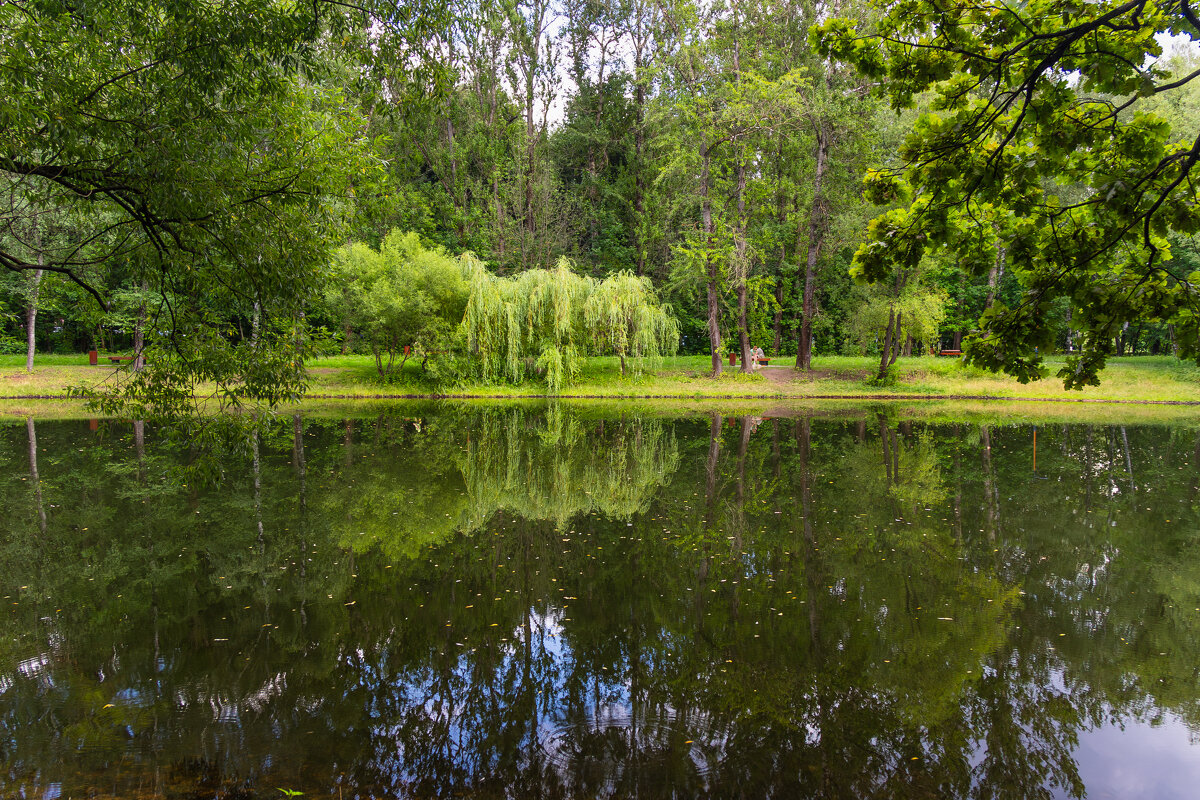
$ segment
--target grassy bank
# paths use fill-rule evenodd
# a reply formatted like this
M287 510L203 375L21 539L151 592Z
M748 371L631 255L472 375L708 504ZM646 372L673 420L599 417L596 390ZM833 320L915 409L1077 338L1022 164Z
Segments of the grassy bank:
M900 358L894 383L882 387L867 382L874 371L874 359L862 357L816 357L812 373L797 373L788 366L775 364L749 376L728 368L718 379L708 378L709 359L700 355L665 359L656 370L637 377L620 376L618 361L612 358L589 358L579 380L564 393L571 396L607 398L752 399L764 400L925 396L940 398L1018 398L1034 400L1200 402L1200 367L1166 356L1114 358L1102 375L1101 386L1066 392L1056 377L1024 385L1010 378L963 366L958 359L924 357ZM546 394L545 383L529 380L519 386L466 384L436 385L412 362L386 383L378 379L372 359L364 356L339 356L314 360L309 364L312 381L309 392L311 400L441 395L505 398L533 397ZM63 398L71 386L99 386L117 379L120 371L108 365L88 367L86 356L38 355L33 373L25 373L23 356L0 356L0 401L22 398ZM1061 357L1047 360L1052 373L1063 364Z

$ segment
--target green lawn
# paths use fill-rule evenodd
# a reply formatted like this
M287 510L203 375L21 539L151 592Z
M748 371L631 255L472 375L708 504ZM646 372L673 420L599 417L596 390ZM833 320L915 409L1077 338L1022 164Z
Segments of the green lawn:
M616 397L663 395L694 397L804 397L821 395L880 396L913 395L1063 399L1200 401L1200 367L1168 356L1142 356L1111 359L1099 386L1068 392L1053 374L1065 363L1062 357L1047 358L1051 377L1024 385L1011 378L962 365L960 359L927 357L900 358L897 364L897 381L884 388L867 383L878 363L874 358L846 356L817 357L811 374L795 373L786 360L748 376L727 367L719 379L708 378L711 360L706 356L682 356L664 359L655 370L637 377L621 377L617 358L589 358L579 380L563 393L570 395L598 395ZM423 378L418 365L411 363L388 383L379 382L370 358L359 356L341 356L313 361L313 394L358 394L372 396L392 394L467 394L503 397L542 395L547 389L541 381L529 381L517 386L491 385L436 386Z
M1045 399L1200 401L1200 367L1168 356L1114 358L1102 375L1102 385L1068 393L1056 377L1023 385L1008 377L963 366L958 359L926 357L900 358L895 383L885 388L868 383L877 362L869 357L817 357L812 373L795 373L785 360L749 376L727 367L718 379L709 378L710 360L705 356L681 356L662 360L653 370L638 376L621 376L616 358L600 357L588 359L578 381L563 393L568 395L625 398L635 397L800 399L832 395L849 397L923 395L939 397L991 397ZM504 398L546 395L545 382L531 379L519 385L436 385L411 361L387 383L379 380L371 357L354 355L319 358L310 362L311 396L320 397L376 397L400 395L466 395ZM0 356L0 399L35 396L63 396L71 386L91 386L116 379L118 371L108 364L89 368L86 355L37 355L33 374L25 373L23 356ZM1047 359L1052 374L1064 363L1060 356Z

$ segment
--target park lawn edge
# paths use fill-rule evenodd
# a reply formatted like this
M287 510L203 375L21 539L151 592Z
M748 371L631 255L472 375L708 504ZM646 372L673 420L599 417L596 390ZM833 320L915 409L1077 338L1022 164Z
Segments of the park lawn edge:
M398 382L379 383L369 356L340 356L310 362L310 384L302 405L359 401L433 400L441 401L504 400L618 401L622 403L715 401L722 404L748 400L776 404L850 401L927 403L936 401L1051 404L1200 405L1200 367L1168 357L1130 357L1112 360L1099 386L1077 391L1065 390L1057 377L1027 384L960 365L956 360L929 357L901 359L897 382L887 386L871 385L866 379L874 360L864 357L827 357L814 359L814 373L796 374L789 367L771 366L768 373L744 375L731 368L716 380L706 375L710 361L704 357L680 357L662 360L656 369L637 376L621 377L612 358L591 358L579 380L560 395L549 394L543 382L530 380L516 386L468 384L451 387L431 386L411 364ZM86 367L86 356L40 356L31 375L11 357L0 357L0 405L67 402L82 406L85 401L69 397L70 389L111 384L120 378L124 368ZM1048 364L1053 372L1061 361Z

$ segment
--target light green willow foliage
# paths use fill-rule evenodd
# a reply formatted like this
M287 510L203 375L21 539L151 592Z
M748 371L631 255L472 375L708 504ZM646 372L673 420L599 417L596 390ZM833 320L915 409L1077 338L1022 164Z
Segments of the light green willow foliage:
M641 359L675 352L678 344L678 327L667 306L660 305L649 281L623 271L601 282L572 272L569 261L561 258L554 270L530 270L511 278L496 276L469 254L463 257L463 266L470 288L463 326L475 374L484 381L503 380L518 384L529 372L544 373L550 391L557 393L577 378L586 354L616 353L621 359L624 374L627 358Z
M627 373L627 358L633 359L633 370L639 372L642 360L674 354L678 347L679 329L668 305L660 305L650 279L625 271L614 274L598 285L588 298L584 310L586 330L594 345L602 350L611 350L620 358L622 375Z

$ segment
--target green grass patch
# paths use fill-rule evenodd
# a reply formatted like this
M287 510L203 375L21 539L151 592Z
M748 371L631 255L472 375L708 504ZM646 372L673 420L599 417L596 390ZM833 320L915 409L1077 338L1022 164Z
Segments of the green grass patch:
M867 357L817 357L810 372L796 372L784 361L746 375L725 363L720 377L710 377L711 359L702 355L660 359L643 372L622 375L616 357L588 358L578 379L563 394L622 399L663 397L694 400L742 398L768 400L832 397L871 397L996 398L1200 402L1200 366L1166 356L1113 358L1101 375L1101 385L1068 392L1056 376L1022 385L1012 378L961 365L960 359L928 357L900 358L894 368L894 380L884 385L871 385L878 361ZM315 398L374 398L402 395L466 395L502 398L534 397L549 394L545 381L531 378L519 384L437 383L413 359L382 381L370 356L350 355L319 358L309 362L310 394ZM70 386L95 386L115 379L118 370L110 365L88 366L86 354L76 355L37 355L33 372L26 374L21 356L0 356L0 400L27 397L65 397ZM1046 361L1052 373L1063 366L1065 359L1053 356Z

